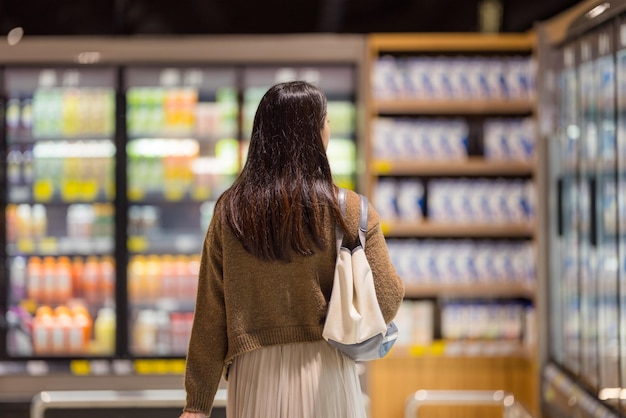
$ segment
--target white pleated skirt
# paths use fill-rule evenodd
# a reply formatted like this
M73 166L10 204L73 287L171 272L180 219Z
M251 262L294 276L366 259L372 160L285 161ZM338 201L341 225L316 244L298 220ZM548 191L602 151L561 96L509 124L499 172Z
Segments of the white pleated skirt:
M234 359L229 371L227 391L226 418L366 418L365 406L355 362L331 346L325 341L319 341L266 347L238 356Z

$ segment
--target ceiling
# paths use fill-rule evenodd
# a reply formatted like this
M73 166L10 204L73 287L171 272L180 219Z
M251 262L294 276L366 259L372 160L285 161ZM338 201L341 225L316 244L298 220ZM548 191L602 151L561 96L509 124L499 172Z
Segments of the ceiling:
M480 0L186 0L167 1L162 0L0 0L0 35L6 35L12 28L22 27L26 36L53 35L131 35L154 34L246 34L301 33L444 32L473 32L478 30L478 7ZM579 2L572 0L500 0L502 7L501 32L517 32L529 30L535 22L545 20Z

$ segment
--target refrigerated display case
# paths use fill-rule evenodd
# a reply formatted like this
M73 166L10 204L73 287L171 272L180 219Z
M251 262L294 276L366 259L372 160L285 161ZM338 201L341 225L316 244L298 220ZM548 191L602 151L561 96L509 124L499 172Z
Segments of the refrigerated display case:
M619 21L626 10L626 1L605 2L588 2L573 14L539 26L539 50L546 79L554 73L558 81L556 88L545 93L551 96L544 111L548 112L554 106L556 116L554 128L546 132L550 179L548 190L558 195L557 203L549 207L549 223L557 227L551 227L547 289L549 294L546 314L550 319L547 331L547 354L543 370L544 389L543 404L547 416L623 416L626 412L622 404L626 398L624 367L625 340L622 333L626 319L623 311L624 279L624 238L621 226L624 221L622 181L624 120L623 72L623 49L626 44L626 27ZM550 56L558 56L558 62L551 62Z
M6 396L28 403L39 391L87 389L180 389L194 300L200 252L216 198L235 178L245 157L246 134L243 126L244 74L251 68L270 69L273 74L283 68L297 68L296 75L317 83L328 95L334 145L344 139L349 141L332 164L338 183L359 189L358 162L364 127L355 115L365 96L362 83L365 46L364 36L321 36L127 39L63 39L31 38L21 42L19 48L0 47L0 154L5 162L0 168L0 378L0 412ZM41 335L73 335L42 347L33 341L33 328ZM85 52L96 58L93 64L76 65ZM267 88L280 79L272 77L257 86Z
M6 205L3 209L6 222L5 253L8 272L6 287L6 354L13 358L51 357L112 356L115 350L115 245L114 224L116 215L114 206L115 190L115 69L69 68L9 68L4 71L6 159Z
M124 71L126 103L127 167L127 239L128 261L127 280L129 324L129 350L133 356L185 356L191 326L202 245L215 202L219 196L232 182L239 171L238 110L237 73L234 68L149 68L131 67Z

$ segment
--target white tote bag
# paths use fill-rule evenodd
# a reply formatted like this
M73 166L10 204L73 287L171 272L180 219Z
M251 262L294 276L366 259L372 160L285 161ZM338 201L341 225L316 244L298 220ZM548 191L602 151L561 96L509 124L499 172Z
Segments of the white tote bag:
M353 250L342 246L343 232L337 227L337 246L338 250L333 287L323 332L323 337L332 345L336 347L352 358L357 361L366 361L383 357L390 349L397 338L397 329L394 323L386 324L377 300L371 269L365 253L365 246L369 204L366 197L360 195L359 242ZM339 201L343 214L345 212L346 189L339 189Z

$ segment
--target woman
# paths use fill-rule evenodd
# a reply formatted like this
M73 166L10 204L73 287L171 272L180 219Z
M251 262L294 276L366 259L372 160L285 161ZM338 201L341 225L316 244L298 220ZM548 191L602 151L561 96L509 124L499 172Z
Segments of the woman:
M228 381L227 417L235 418L365 418L365 410L355 363L322 339L322 331L332 287L336 256L335 224L345 229L345 244L356 242L360 198L356 193L348 192L345 222L340 212L326 152L330 134L326 112L326 99L320 90L305 82L297 81L275 85L264 95L256 112L247 160L237 180L219 199L204 242L194 320L187 359L185 382L187 401L181 418L199 418L209 414L223 372ZM384 318L388 323L393 319L403 298L404 288L390 261L376 211L370 206L366 251L373 273L377 294Z

